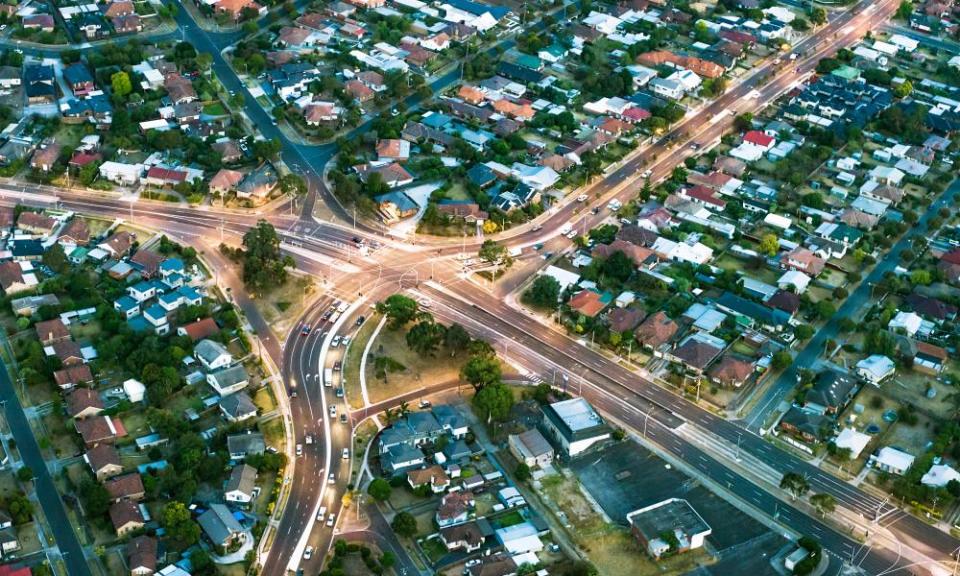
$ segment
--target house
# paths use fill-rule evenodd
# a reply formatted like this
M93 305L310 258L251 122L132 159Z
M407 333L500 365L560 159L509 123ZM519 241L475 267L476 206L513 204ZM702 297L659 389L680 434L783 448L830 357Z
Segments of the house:
M572 311L589 318L594 318L604 310L612 301L612 296L608 293L599 293L593 290L581 290L570 299L567 304Z
M378 196L374 198L381 216L385 222L391 223L415 215L419 210L419 205L403 191L394 191Z
M379 174L383 182L391 188L395 188L400 186L404 186L413 182L414 178L404 167L396 163L374 166L365 163L354 167L361 180L365 183L372 174Z
M946 321L952 321L956 319L958 310L957 306L942 301L934 297L930 297L916 293L912 293L905 298L905 304L918 314L934 322L939 323Z
M431 492L438 494L445 492L450 485L450 479L441 467L436 464L427 468L411 470L407 472L407 481L411 488L415 490L423 486L428 486Z
M621 305L618 299L618 307L610 311L606 316L607 324L611 331L619 333L628 333L633 331L645 318L645 314L642 310L635 308L619 307Z
M41 344L48 346L60 341L69 340L71 337L69 330L60 318L55 318L51 320L42 321L35 324L35 330Z
M88 224L84 218L74 217L61 231L58 238L58 241L64 249L65 253L68 253L78 246L86 245L90 239L90 232Z
M437 211L452 218L461 219L466 223L471 224L487 220L490 214L480 209L477 203L465 200L443 199L436 204Z
M136 33L142 31L143 27L140 16L135 14L129 14L115 17L111 19L111 23L116 34L125 34Z
M261 433L251 432L240 434L232 434L227 436L227 444L229 455L231 460L243 460L249 455L259 455L264 453L266 447L264 437Z
M889 474L902 475L914 464L915 456L893 447L887 446L880 449L874 454L871 455L867 464Z
M11 306L15 315L29 317L37 314L40 308L44 306L56 307L60 305L60 299L54 294L41 294L43 295L28 296L11 300Z
M408 469L420 467L425 463L425 457L422 451L418 448L404 443L393 445L381 452L381 467L386 474L391 475L396 475L401 473Z
M914 312L910 312L898 311L896 315L890 320L887 326L888 330L895 333L902 333L907 335L913 337L919 333L926 335L930 333L934 327L932 322L926 321L919 315Z
M804 444L813 444L819 441L826 433L832 422L828 417L801 409L794 406L789 409L779 421L778 428Z
M98 169L100 176L107 180L122 186L133 186L139 182L144 168L142 164L128 164L111 161L106 161L101 164Z
M516 576L518 568L517 561L510 555L503 552L483 557L479 559L479 564L467 568L465 572L466 576Z
M209 371L217 370L229 366L233 361L233 357L221 343L208 339L203 339L194 347L194 356Z
M922 341L914 341L913 364L912 369L935 377L943 371L949 359L949 353L944 348Z
M807 390L803 398L803 404L806 411L821 415L839 415L856 394L858 390L858 383L854 378L844 373L831 369L818 374L811 388Z
M194 342L214 336L219 333L220 329L216 322L213 318L208 317L177 327L177 334L181 336L188 336Z
M140 506L135 502L126 500L112 504L109 509L109 515L117 536L122 537L132 532L143 528L146 521L141 511Z
M14 261L5 261L0 264L0 285L5 295L10 295L30 289L37 284L37 280L33 274L24 274L23 269L19 263Z
M122 472L123 468L121 464L119 453L116 448L108 444L101 444L86 451L83 457L85 461L91 469L98 481L102 481L106 479Z
M220 396L226 396L238 392L247 386L249 382L249 377L246 370L241 363L236 365L214 370L206 375L207 382Z
M129 541L126 548L127 556L127 565L130 572L131 576L150 576L156 572L158 559L158 542L156 538L148 535L141 535Z
M895 373L895 363L889 357L882 355L874 354L858 362L856 365L857 374L862 378L873 385L877 386L884 380Z
M96 88L93 77L89 70L83 63L77 62L66 67L62 72L63 78L75 97L81 98L86 96ZM120 4L120 2L114 2L112 5ZM128 4L132 7L132 2L125 2Z
M128 0L114 0L104 5L101 9L103 15L107 18L112 18L122 16L128 16L135 13L134 5L132 1Z
M243 156L243 152L236 141L228 139L224 139L213 144L212 149L221 156L221 161L224 163L231 163L239 161Z
M231 474L224 491L224 499L228 502L243 504L249 504L252 500L254 496L254 491L257 474L257 469L246 464L241 464L232 469Z
M478 521L471 521L446 527L439 530L440 538L449 551L458 550L468 553L474 552L480 549L485 540L486 536ZM487 532L490 532L489 523L486 523Z
M55 28L55 20L53 16L49 14L36 13L38 14L25 15L22 19L21 24L23 28L29 30L34 29L38 29L44 32L53 32Z
M97 416L74 421L75 428L81 436L85 444L89 448L93 448L100 444L112 444L117 439L126 435L126 432L119 418L112 418L108 416Z
M242 541L245 537L243 529L230 511L224 504L212 503L207 511L201 514L197 519L203 532L216 547L227 548L233 543Z
M452 439L463 439L469 431L469 426L466 420L459 410L452 406L447 404L442 404L433 407L432 413L444 432L448 433Z
M711 367L708 373L709 378L714 382L723 386L732 386L737 388L747 381L753 373L755 369L754 363L731 353L726 353L722 359Z
M500 528L495 531L496 538L503 546L506 552L512 554L515 558L519 555L527 554L529 553L534 554L543 550L544 546L543 542L539 539L539 530L528 520L520 523Z
M55 142L50 142L35 151L30 161L30 168L44 172L48 172L53 169L59 158L62 149L61 145Z
M850 458L854 460L858 459L862 451L869 443L873 437L868 434L863 433L850 428L843 428L834 441L835 446L839 449L845 449L850 451Z
M20 231L38 235L47 236L51 234L55 228L57 224L56 220L44 214L27 210L20 214L17 220L16 226Z
M702 373L711 362L720 355L725 347L725 342L721 339L701 331L697 331L684 338L669 354L669 358L684 365L690 371L697 374Z
M190 80L180 75L179 73L174 72L165 76L164 81L164 87L168 94L171 104L176 105L196 101L197 95Z
M935 464L925 473L921 479L921 485L937 488L944 488L951 482L960 482L960 473L949 465L943 464Z
M589 403L581 398L573 398L545 406L541 409L544 416L543 424L545 436L550 437L559 447L562 453L568 457L573 457L586 451L594 445L610 438L611 434L610 429Z
M806 273L809 276L816 277L822 272L825 265L825 261L806 248L797 247L782 256L780 262L781 267Z
M511 453L516 459L530 467L537 467L544 468L552 462L555 454L553 448L538 429L534 428L518 434L512 434L508 436L508 446Z
M473 493L466 491L454 491L446 494L442 497L440 505L435 515L436 520L438 525L441 529L445 527L465 522L468 520L471 508L475 507L475 499Z
M376 152L379 160L405 161L409 159L410 155L410 142L399 139L382 139L377 142L376 148Z
M257 416L257 408L247 394L242 391L222 398L219 403L220 409L223 415L229 422L233 423L240 422Z
M626 517L633 535L652 558L657 559L669 553L679 553L703 547L705 538L713 532L706 522L685 499L672 498L629 513Z
M804 273L797 270L788 270L777 280L777 285L781 290L790 291L800 294L804 294L812 279Z
M669 342L679 329L679 326L662 311L658 311L646 319L634 332L634 336L636 340L641 346L655 350Z
M247 173L246 175L236 187L235 191L237 197L242 199L251 198L263 199L267 197L277 185L279 181L276 171L270 163L264 163Z
M145 489L140 474L136 472L114 477L104 482L104 486L112 501L117 502L126 500L133 501L141 501L145 496Z
M112 258L119 258L127 254L134 245L136 238L133 233L125 231L121 231L113 234L104 242L98 244L98 248L105 250Z
M50 65L30 64L23 65L23 80L22 82L28 103L32 105L37 104L50 104L55 102L57 97L56 78L54 67ZM46 16L52 20L52 17L45 15Z
M96 416L103 412L104 406L99 394L94 390L87 388L77 388L66 397L67 405L67 412L71 418L80 419Z

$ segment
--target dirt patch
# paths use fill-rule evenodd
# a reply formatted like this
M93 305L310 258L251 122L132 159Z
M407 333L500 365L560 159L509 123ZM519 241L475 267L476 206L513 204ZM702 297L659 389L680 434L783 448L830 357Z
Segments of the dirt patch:
M385 379L376 378L374 364L368 360L366 375L368 394L372 403L379 402L409 391L423 388L431 385L458 379L460 366L464 359L452 357L440 350L434 357L423 358L407 346L405 338L406 330L393 331L383 328L370 351L377 356L388 356L404 366L404 370L388 373Z
M298 320L317 289L317 284L313 278L293 273L284 284L263 297L255 300L257 306L271 326L274 332L284 338L290 331L294 323Z

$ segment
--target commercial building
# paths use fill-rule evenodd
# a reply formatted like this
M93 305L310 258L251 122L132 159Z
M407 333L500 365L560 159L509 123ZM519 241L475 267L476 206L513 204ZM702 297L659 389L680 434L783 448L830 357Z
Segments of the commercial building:
M588 402L580 398L573 398L543 407L544 420L543 424L545 435L553 441L565 456L572 457L584 452L594 445L610 438L611 430Z

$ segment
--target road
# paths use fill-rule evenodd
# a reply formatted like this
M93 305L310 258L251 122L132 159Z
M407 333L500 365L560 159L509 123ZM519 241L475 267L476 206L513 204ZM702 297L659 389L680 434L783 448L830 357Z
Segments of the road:
M841 319L856 319L873 303L872 288L899 265L902 252L911 246L913 240L921 238L927 233L930 220L936 216L940 209L953 207L960 192L960 180L955 180L935 201L931 203L915 224L900 238L827 322L807 343L805 347L796 355L791 364L765 392L745 419L745 426L759 431L763 427L771 412L790 395L796 386L799 370L813 368L818 357L823 351L828 340L836 341L840 332L839 325Z
M5 365L0 371L0 401L3 405L5 416L24 464L34 472L34 487L44 515L68 572L73 576L89 576L91 572L84 555L83 549L68 517L62 500L50 474L45 461L23 409Z

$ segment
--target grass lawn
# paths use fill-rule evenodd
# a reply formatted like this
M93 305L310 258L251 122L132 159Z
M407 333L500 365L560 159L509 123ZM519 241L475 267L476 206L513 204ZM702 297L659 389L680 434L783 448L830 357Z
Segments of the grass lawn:
M503 515L496 517L495 522L498 527L503 528L513 526L524 522L524 519L518 510L511 510L511 511Z
M373 422L368 420L359 426L356 431L354 437L353 450L354 458L351 459L352 469L351 478L356 478L360 472L363 462L362 456L368 445L369 440L374 436L377 431L377 426Z
M123 557L125 555L121 549L117 549L108 551L104 559L104 564L109 574L119 574L127 572L125 561Z
M205 105L203 108L203 114L214 116L221 116L226 114L226 111L222 104L218 101L210 104Z
M361 363L366 346L381 318L379 314L372 314L356 332L348 348L345 361L343 362L341 378L344 384L346 398L352 408L363 408L363 400L360 385L359 372Z
M181 198L178 195L160 191L152 190L145 190L141 192L140 197L145 199L176 203L180 202Z
M276 408L276 401L272 392L269 386L263 386L257 390L253 397L254 404L260 409L262 413L270 412Z
M264 297L256 300L257 305L264 317L271 324L273 331L284 339L293 325L302 315L304 303L308 301L316 288L314 281L311 277L292 274L284 285L277 288Z
M434 525L435 519L435 510L429 510L416 515L415 517L418 526L416 537L419 538L435 533L436 529Z
M284 436L283 423L281 418L277 417L260 423L259 427L261 432L264 436L265 443L279 450L283 447L285 439Z
M405 483L404 486L392 490L388 501L391 507L395 510L403 510L412 506L423 503L426 499L422 497L415 495Z
M447 553L447 549L439 538L431 538L423 541L420 546L425 555L427 556L431 563L435 563Z
M388 373L385 381L374 377L374 363L368 361L367 372L367 388L371 402L379 402L406 392L449 381L458 379L462 358L452 358L440 351L435 357L423 358L408 348L405 340L406 330L392 331L384 327L370 351L376 355L388 356L399 362L406 368L402 372Z
M59 414L50 413L43 416L41 420L44 434L37 436L40 447L45 450L52 450L54 455L58 457L69 457L81 451L77 441L75 432L68 428L72 423Z

